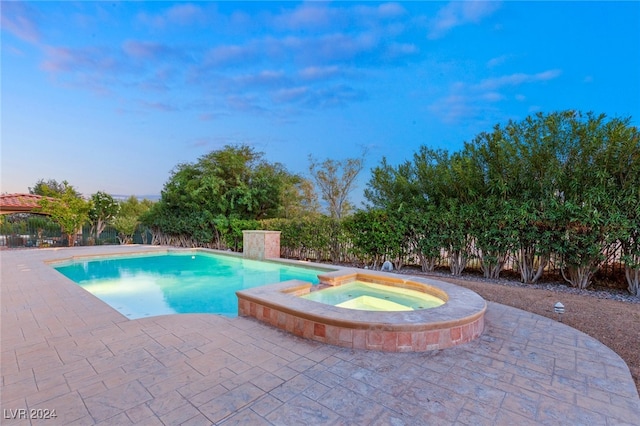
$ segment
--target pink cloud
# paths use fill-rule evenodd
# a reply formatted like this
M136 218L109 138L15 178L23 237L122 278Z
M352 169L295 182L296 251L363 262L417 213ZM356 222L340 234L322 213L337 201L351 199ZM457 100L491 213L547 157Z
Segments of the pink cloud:
M104 49L97 47L91 47L79 49L60 47L45 47L45 53L46 57L41 66L45 71L60 72L64 71L71 72L81 70L102 70L100 71L114 70L120 66L117 60Z
M183 55L182 51L162 43L128 40L123 43L122 48L125 53L129 56L136 59L153 60L162 60L168 57L178 57Z
M2 2L2 6L0 9L0 25L2 29L27 42L32 43L38 43L41 37L40 32L35 20L35 13L31 10L27 4L20 2Z

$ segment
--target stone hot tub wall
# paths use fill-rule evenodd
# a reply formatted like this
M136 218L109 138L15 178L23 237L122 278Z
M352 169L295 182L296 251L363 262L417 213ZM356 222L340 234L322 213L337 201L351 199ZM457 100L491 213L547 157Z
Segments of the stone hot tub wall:
M297 297L311 291L312 284L295 280L238 291L238 315L252 317L301 337L343 347L394 352L417 352L441 349L468 342L480 336L484 328L484 317L486 302L478 295L470 290L440 281L415 277L403 277L371 271L347 269L319 276L321 285L339 285L356 280L396 286L430 293L446 300L444 305L430 309L401 312L380 312L346 309Z

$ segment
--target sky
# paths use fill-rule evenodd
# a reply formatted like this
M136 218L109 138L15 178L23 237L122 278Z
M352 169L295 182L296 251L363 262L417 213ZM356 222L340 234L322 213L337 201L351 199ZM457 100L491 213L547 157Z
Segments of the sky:
M309 154L318 160L356 158L366 152L366 162L351 198L361 200L372 169L385 157L392 166L411 159L422 145L456 152L480 133L509 120L521 120L532 114L571 109L630 119L633 126L640 123L640 2L366 2L19 2L1 2L1 193L25 193L41 179L66 180L87 197L100 190L116 195L158 196L177 164L196 162L200 156L228 145L249 144L268 161L281 163L291 172L308 177Z

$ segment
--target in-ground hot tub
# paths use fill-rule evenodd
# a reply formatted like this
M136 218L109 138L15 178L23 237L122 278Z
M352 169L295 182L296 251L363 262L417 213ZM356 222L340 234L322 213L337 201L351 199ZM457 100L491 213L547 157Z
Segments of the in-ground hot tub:
M433 308L444 304L446 300L433 294L412 289L363 281L353 281L343 284L319 289L300 296L306 299L343 308L362 310L390 312L399 311L408 311Z
M238 291L238 315L249 316L302 337L330 344L352 348L399 352L418 352L445 348L471 341L483 332L486 302L473 291L447 283L426 278L396 275L373 271L353 269L343 269L319 276L320 284L316 286L299 280L294 280ZM443 302L436 307L420 308L423 302L417 302L417 306L406 310L363 310L323 303L307 299L312 291L322 292L324 288L344 285L353 282L368 283L398 289L407 289L435 297Z

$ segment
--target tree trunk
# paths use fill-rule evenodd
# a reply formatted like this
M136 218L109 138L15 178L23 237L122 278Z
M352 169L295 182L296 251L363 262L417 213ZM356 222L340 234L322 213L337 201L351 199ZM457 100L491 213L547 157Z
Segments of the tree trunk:
M433 272L437 263L438 259L437 257L428 257L423 254L420 252L418 252L418 256L421 266L422 271L425 272Z
M518 252L518 255L516 259L517 266L521 276L521 280L523 283L530 284L536 283L543 273L548 263L549 259L548 255L543 255L538 257L538 264L536 268L535 262L536 258L534 249L531 247L521 247Z
M640 297L640 267L633 268L629 266L625 265L625 275L628 285L628 291L633 295Z
M591 280L593 276L598 269L598 267L593 265L591 262L589 264L582 266L567 265L567 266L561 269L562 277L574 287L581 289L585 289L591 284Z
M461 275L466 266L467 260L467 256L465 252L461 250L449 251L449 264L452 275L457 276Z
M481 265L481 269L483 272L485 278L492 279L498 279L499 275L503 268L506 262L507 257L507 253L499 253L494 256L487 256L487 254L480 250Z

